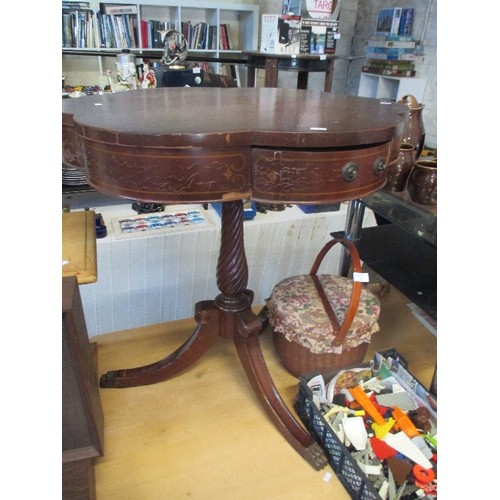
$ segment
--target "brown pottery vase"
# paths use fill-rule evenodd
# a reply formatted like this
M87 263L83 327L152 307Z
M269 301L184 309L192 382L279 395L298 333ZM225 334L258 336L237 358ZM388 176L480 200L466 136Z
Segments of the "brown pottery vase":
M437 160L418 160L413 167L408 178L407 189L409 195L412 201L424 205L437 205Z
M408 177L415 163L415 148L413 144L407 143L402 143L400 146L399 154L396 160L389 163L387 170L387 181L384 190L392 192L400 192L405 190Z
M408 114L404 122L404 128L402 138L402 143L409 143L414 145L415 149L415 159L418 160L423 149L425 138L425 131L422 114L425 105L419 103L414 96L408 94L402 97L401 100L408 108Z

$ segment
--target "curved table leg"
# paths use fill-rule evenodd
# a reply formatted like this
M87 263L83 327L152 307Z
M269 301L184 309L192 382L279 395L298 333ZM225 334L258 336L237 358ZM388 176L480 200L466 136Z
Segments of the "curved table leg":
M243 202L239 200L222 203L221 244L217 268L217 284L221 294L216 297L214 301L197 302L195 315L198 325L188 340L174 352L156 363L136 368L111 371L101 377L100 385L104 388L128 387L151 384L163 381L180 372L195 362L217 341L218 337L233 338L241 363L259 400L277 428L291 446L317 470L327 465L327 459L322 449L294 416L283 401L273 382L264 359L258 338L266 319L262 314L258 316L251 311L253 292L247 289L248 271L244 249L243 226Z
M315 470L320 470L328 464L327 457L319 445L297 420L282 399L274 384L267 367L259 342L259 334L262 330L262 320L249 311L238 314L239 324L233 339L241 362L255 393L274 424L287 441Z
M212 301L203 301L196 304L196 311L195 318L198 324L188 340L175 351L161 360L151 364L140 367L111 371L101 376L100 386L104 388L121 388L152 384L166 380L191 365L203 356L211 346L215 344L219 336L219 311Z

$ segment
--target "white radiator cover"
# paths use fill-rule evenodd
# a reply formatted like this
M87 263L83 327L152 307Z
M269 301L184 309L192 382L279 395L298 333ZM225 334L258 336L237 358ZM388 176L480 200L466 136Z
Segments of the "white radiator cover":
M210 204L209 214L216 224L207 228L156 235L151 233L127 239L117 239L113 233L112 218L138 215L128 204L90 208L102 214L108 230L108 237L97 240L97 282L80 287L89 337L107 333L193 317L195 302L214 299L220 292L216 284L216 270L220 239L220 217ZM348 203L341 203L340 211L306 214L297 206L288 207L282 212L257 213L255 219L244 222L245 253L247 258L249 275L248 288L255 292L254 305L262 305L277 282L289 275L308 272L318 251L330 237L330 232L344 230ZM337 273L339 269L340 246L334 248L325 259L321 270ZM366 209L363 226L371 226L375 224L372 212ZM167 210L188 209L187 205L169 206ZM198 209L202 205L190 205Z

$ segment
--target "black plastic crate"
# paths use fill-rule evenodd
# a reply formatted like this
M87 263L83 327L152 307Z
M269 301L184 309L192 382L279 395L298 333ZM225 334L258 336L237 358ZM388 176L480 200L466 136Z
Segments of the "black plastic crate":
M382 500L377 491L367 477L359 467L349 451L337 437L313 402L313 395L307 384L311 377L301 376L300 379L298 395L294 406L299 417L313 437L326 452L328 461L338 478L349 493L353 499L368 500Z
M299 380L299 388L294 407L299 417L307 429L326 453L328 462L343 485L354 500L381 500L381 497L373 484L359 466L349 450L339 439L326 421L321 412L313 402L313 393L307 384L317 373L302 375ZM390 361L392 366L396 369L400 366L400 377L396 377L413 392L415 396L421 397L425 394L431 396L421 383L407 370L407 362L396 350L389 350L378 354ZM322 374L326 384L340 371L355 368L367 368L371 365L365 363L360 365L345 367L332 373Z

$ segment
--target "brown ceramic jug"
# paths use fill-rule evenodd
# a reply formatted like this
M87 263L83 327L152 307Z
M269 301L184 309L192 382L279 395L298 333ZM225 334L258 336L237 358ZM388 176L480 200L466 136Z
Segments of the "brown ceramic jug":
M415 163L408 178L407 186L407 190L411 200L417 203L425 205L437 205L437 159L433 160L420 160Z
M425 138L425 131L422 114L425 105L419 103L414 96L409 94L402 97L400 102L402 102L408 107L408 114L404 122L404 128L402 138L402 143L409 143L415 145L415 159L418 160L423 149Z
M400 146L399 154L396 160L389 163L387 170L387 181L384 190L394 192L399 192L405 189L408 177L415 163L415 148L413 144L407 143L402 143Z

